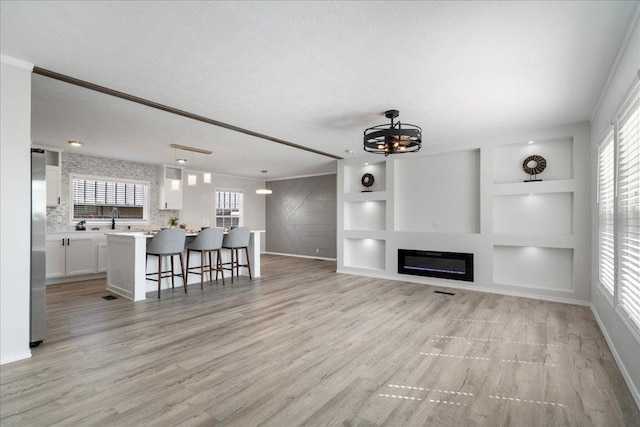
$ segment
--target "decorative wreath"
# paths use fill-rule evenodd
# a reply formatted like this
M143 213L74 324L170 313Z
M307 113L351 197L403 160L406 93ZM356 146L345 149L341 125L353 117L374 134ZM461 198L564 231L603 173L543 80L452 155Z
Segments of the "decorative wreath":
M546 166L546 159L539 155L531 155L524 160L523 165L523 169L527 174L532 175L537 175L541 173L545 170ZM529 167L528 165L531 161L535 162L535 167Z
M361 181L362 185L367 188L373 185L374 181L374 176L370 173L366 173L362 176Z

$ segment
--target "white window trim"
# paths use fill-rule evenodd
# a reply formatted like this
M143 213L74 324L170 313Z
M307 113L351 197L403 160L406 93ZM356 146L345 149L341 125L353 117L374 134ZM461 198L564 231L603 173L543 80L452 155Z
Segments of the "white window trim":
M619 318L625 325L635 339L640 343L640 325L630 319L628 315L621 306L619 293L620 289L619 276L619 229L620 225L618 196L619 184L619 137L618 120L620 115L640 89L640 73L634 80L634 81L615 114L614 118L604 134L598 143L596 169L598 174L596 181L596 204L599 205L599 172L600 149L612 129L613 133L613 143L614 151L613 155L614 179L614 294L612 297L606 288L600 283L599 276L599 260L597 272L598 289L611 305ZM599 206L598 207L598 258L600 257L599 246L600 229L599 228Z
M631 332L638 342L640 342L640 322L630 319L630 315L623 310L620 298L620 288L621 284L619 279L620 245L619 233L621 225L619 219L619 205L620 161L619 121L621 115L630 103L638 96L640 96L640 81L637 77L635 82L616 114L614 125L614 138L615 146L614 150L615 176L615 207L614 214L616 219L614 228L615 230L615 252L616 258L615 266L616 270L615 283L615 293L614 297L615 307L615 311Z
M145 185L147 189L145 196L143 211L143 220L138 220L116 219L116 224L137 225L146 225L150 224L150 205L149 201L151 189L151 184L149 181L137 180L104 176L86 175L83 174L69 173L69 216L69 225L74 225L81 221L86 221L86 225L102 225L111 224L111 219L86 219L74 218L74 214L73 179L100 180L114 182L127 183Z
M244 190L240 189L224 188L217 188L213 191L215 196L218 192L230 192L241 193L242 197L239 208L239 213L240 211L238 226L240 227L244 226L244 202L245 194ZM217 197L215 197L214 216L214 220L217 224L217 219L218 215L216 213L218 207L217 202Z
M616 196L617 188L616 171L617 167L616 163L617 145L616 143L617 139L615 126L612 124L600 139L597 149L596 180L596 201L598 208L598 231L597 235L598 259L597 277L598 287L601 293L613 309L615 302L615 295L617 291L617 267L616 262L617 258L616 253L616 227L617 221L615 221L616 215ZM614 196L613 205L614 211L613 215L614 219L614 228L613 233L614 237L613 272L614 276L613 281L613 295L600 280L600 191L600 158L601 150L605 144L609 141L609 137L613 132L613 141L611 141L613 148L613 158Z

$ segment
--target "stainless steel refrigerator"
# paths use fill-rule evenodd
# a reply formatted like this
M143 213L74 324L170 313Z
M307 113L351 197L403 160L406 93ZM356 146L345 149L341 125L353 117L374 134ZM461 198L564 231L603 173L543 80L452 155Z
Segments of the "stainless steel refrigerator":
M46 162L44 149L31 149L31 198L31 264L30 281L31 285L30 302L30 346L35 347L42 343L45 337L46 323L46 285L45 281L46 267L45 242L46 214Z

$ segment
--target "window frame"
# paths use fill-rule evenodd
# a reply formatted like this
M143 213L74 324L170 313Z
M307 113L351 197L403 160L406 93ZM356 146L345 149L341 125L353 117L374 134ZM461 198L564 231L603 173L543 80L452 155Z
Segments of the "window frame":
M638 266L634 258L634 249L640 254L637 246L633 244L635 235L640 236L640 232L632 231L636 227L632 220L638 221L634 214L637 210L631 209L632 214L628 216L623 211L623 203L628 207L636 208L638 202L627 203L627 199L620 192L620 187L623 170L626 175L632 170L631 180L624 177L631 189L626 196L634 199L640 196L640 185L635 181L640 179L640 74L634 81L616 112L610 125L605 130L605 135L598 141L596 164L596 196L598 228L597 251L597 274L598 290L609 302L615 313L624 324L635 339L640 343L640 302L636 303L640 294L640 282L633 281L635 275L626 273L621 278L622 262L629 264L634 274ZM614 277L613 284L613 296L600 281L601 233L600 196L600 177L601 155L605 144L613 143L612 169L613 173L613 235L614 239L613 260ZM626 147L626 151L633 153L629 158L633 167L621 164L621 124L627 124L633 117L638 121L637 128L632 126L633 134L632 145L633 151ZM625 258L622 254L624 226L628 226L625 238L632 241L631 250L625 249ZM626 308L621 294L626 292L622 289L629 285L632 291L625 291L631 295L628 300L631 311ZM609 137L613 133L613 142Z
M238 204L239 205L238 212L239 212L238 219L238 227L242 227L244 224L244 202L245 192L240 189L220 188L216 188L214 195L214 216L215 226L218 227L218 217L230 217L231 215L217 215L218 205L218 193L237 193L241 195L240 200ZM228 229L225 225L223 220L223 228ZM232 223L229 228L233 227Z
M127 225L150 225L150 203L151 183L148 181L114 177L69 173L69 224L74 225L80 221L84 221L89 225L100 225L111 224L111 219L105 218L96 218L92 219L80 218L75 218L74 188L74 179L104 181L118 183L136 184L145 186L143 210L143 219L132 219L120 218L116 219L116 223L123 223Z
M615 141L615 155L614 159L615 165L615 253L616 260L615 265L616 270L615 291L614 299L616 312L632 333L638 342L640 342L640 319L634 319L630 313L625 309L621 300L621 288L623 284L620 277L621 261L621 230L623 219L623 212L621 212L620 187L621 175L620 124L626 117L627 110L631 105L636 104L635 114L640 116L640 102L638 102L640 95L640 81L636 81L616 115L614 123ZM640 129L638 129L635 141L640 152ZM639 288L636 292L640 295L640 283L638 283ZM640 301L637 308L640 309ZM637 178L640 179L640 173Z
M617 277L616 252L616 205L616 186L617 182L616 177L616 136L615 127L611 126L598 143L597 158L597 173L596 196L598 211L597 220L598 218L598 232L597 247L598 251L597 276L598 286L601 292L606 298L613 308L615 298ZM612 263L613 281L611 290L600 280L601 274L601 244L602 232L601 213L600 209L601 203L601 171L600 167L601 163L601 155L605 148L610 144L613 151L611 170L612 178L612 198L611 202L613 206L613 227L612 234L613 240Z

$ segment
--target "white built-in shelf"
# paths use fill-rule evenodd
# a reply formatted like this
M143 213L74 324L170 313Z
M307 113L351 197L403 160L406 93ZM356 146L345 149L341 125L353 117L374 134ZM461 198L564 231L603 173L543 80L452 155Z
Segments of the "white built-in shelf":
M573 178L573 137L567 137L536 141L532 144L528 144L526 140L517 143L495 147L493 154L493 180L494 184L520 183L530 177L522 170L522 163L529 155L539 155L545 158L547 165L545 170L537 178L550 181L561 180L569 180Z
M534 247L547 248L558 248L573 249L575 246L576 237L569 235L499 235L493 235L493 242L494 246Z
M573 234L573 192L555 192L553 193L538 193L507 195L497 195L493 197L493 233L509 235L531 235L542 236L547 235L564 236Z
M384 271L386 267L385 256L385 241L369 237L367 238L345 238L343 243L344 245L344 266L347 267Z
M344 195L344 202L352 202L375 201L382 201L387 200L387 191L372 191L368 192L348 193Z
M362 185L361 180L362 176L366 173L371 173L374 177L374 184L368 189L374 192L382 192L386 191L386 164L384 160L383 161L375 163L351 165L344 165L344 190L345 194L359 194L366 188Z
M344 203L344 230L360 230L381 231L386 229L386 201L382 200L371 201L352 201Z
M387 235L386 231L382 230L359 230L356 229L352 230L343 230L343 238L354 239L373 239L382 241L386 240Z
M573 291L573 261L574 253L573 249L561 248L536 247L530 246L520 247L496 245L493 251L493 283L505 286L568 292Z
M553 193L572 192L575 190L575 183L573 179L565 179L561 180L547 180L532 182L523 182L494 184L493 187L493 195L517 195L534 193L533 194Z

